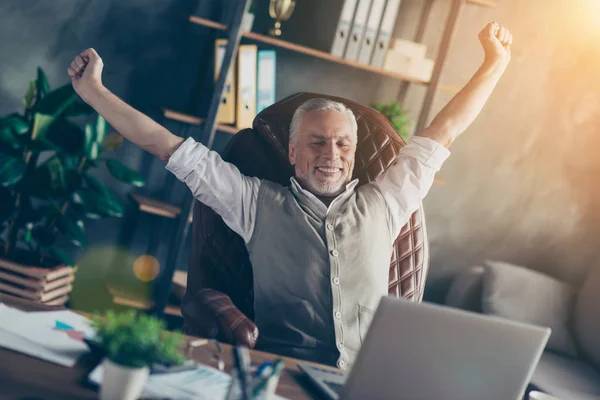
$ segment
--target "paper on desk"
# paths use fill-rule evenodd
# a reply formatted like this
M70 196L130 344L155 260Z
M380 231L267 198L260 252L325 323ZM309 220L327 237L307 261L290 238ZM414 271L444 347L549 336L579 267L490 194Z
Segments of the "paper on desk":
M214 368L203 365L198 365L196 369L182 372L163 374L155 374L150 376L143 392L142 397L147 398L171 398L181 400L224 400L231 381L231 376ZM98 385L101 385L103 372L102 364L101 364L93 370L88 377L90 381ZM286 400L282 397L274 396L273 400Z
M78 358L89 350L87 346L82 340L82 336L91 336L95 333L85 318L70 311L32 312L25 312L0 303L0 346L55 363L61 365L71 367L76 363Z

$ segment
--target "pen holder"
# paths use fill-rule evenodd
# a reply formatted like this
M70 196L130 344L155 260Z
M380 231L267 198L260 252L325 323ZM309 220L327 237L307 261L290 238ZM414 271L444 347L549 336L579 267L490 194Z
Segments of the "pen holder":
M279 380L279 374L276 374L268 378L264 379L255 376L256 367L250 369L249 390L251 395L248 400L268 400L273 399L276 391ZM243 400L244 398L241 385L239 371L235 368L232 372L232 379L225 400Z

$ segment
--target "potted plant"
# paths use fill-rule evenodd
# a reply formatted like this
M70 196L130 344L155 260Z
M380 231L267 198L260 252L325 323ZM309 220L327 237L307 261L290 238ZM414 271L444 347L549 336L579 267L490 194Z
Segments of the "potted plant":
M115 150L122 142L122 137L115 133L107 135L106 122L84 103L80 102L70 83L52 91L43 69L37 68L37 79L30 82L24 101L24 111L0 118L0 238L0 257L20 267L31 266L49 268L62 264L70 266L74 264L65 245L60 243L66 239L79 248L86 247L85 218L120 217L123 213L123 209L117 197L98 179L91 172L104 165L113 177L128 184L141 187L145 183L140 175L116 160L102 157L103 151Z
M139 397L148 378L150 365L158 363L181 364L184 360L182 349L184 342L182 334L166 331L164 321L157 318L130 310L118 313L113 311L108 311L102 315L97 315L92 318L92 324L96 331L95 341L105 352L106 356L103 362L103 377L100 392L100 399L105 400L114 399L133 400Z
M403 107L401 103L397 102L392 102L388 104L378 103L371 106L377 110L387 118L398 133L406 142L410 138L409 127L411 122L407 112Z

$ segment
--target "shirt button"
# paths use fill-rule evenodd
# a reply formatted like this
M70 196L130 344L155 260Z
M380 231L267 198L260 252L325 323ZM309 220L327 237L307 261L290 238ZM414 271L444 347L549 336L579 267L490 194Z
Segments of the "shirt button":
M331 224L327 224L326 226L328 230L333 231L334 229L333 225Z
M338 251L334 249L334 250L331 251L331 255L334 257L337 257L339 255Z
M338 277L334 277L333 280L332 280L335 285L338 285L340 282Z
M338 348L339 350L343 350L344 348L344 347L343 343L338 343Z
M342 316L341 312L337 311L334 314L334 315L337 319L341 319Z
M346 366L346 362L343 360L338 360L337 365L340 369L344 369Z

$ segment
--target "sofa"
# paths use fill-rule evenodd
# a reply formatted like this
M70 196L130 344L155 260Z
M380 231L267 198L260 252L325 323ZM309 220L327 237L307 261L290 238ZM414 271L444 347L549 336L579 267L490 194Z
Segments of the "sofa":
M575 287L545 274L522 267L499 261L485 261L482 265L465 268L453 278L445 300L446 305L472 311L548 327L552 328L552 333L530 382L530 390L534 389L563 400L581 400L600 399L600 267L592 268L581 286Z

